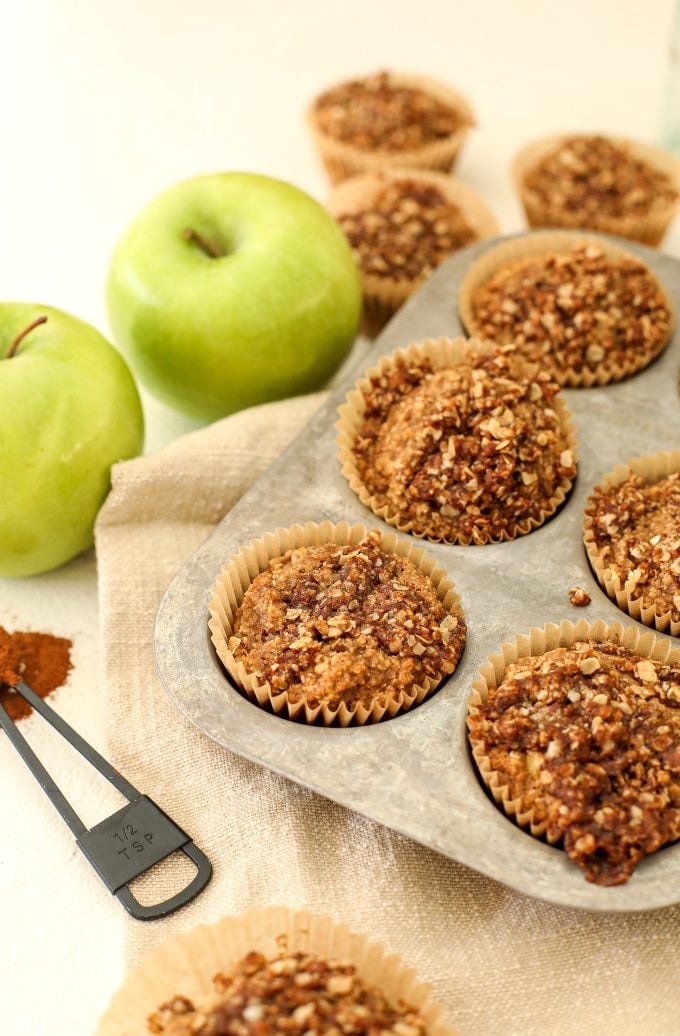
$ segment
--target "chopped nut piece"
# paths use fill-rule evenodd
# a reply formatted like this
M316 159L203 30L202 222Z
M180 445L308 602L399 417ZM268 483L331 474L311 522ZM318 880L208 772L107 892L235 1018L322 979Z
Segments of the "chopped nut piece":
M147 1021L149 1032L166 1036L279 1036L283 1031L290 1036L302 1036L306 1033L389 1034L396 1036L426 1036L425 1020L415 1009L401 1002L393 1007L379 989L368 986L357 975L354 965L336 961L326 961L314 955L299 952L268 962L262 954L252 952L235 965L229 974L219 973L213 979L215 991L206 1004L198 1008L184 997L178 997L158 1009Z
M581 660L579 663L579 670L586 675L590 675L599 669L600 669L600 663L598 658L594 656Z
M585 607L591 603L591 596L584 589L577 587L572 587L569 591L569 597L571 604L577 607Z

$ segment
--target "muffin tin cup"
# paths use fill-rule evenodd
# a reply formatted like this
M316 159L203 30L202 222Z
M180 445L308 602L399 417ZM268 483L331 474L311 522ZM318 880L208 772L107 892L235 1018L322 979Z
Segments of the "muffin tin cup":
M607 239L583 232L563 231L547 231L508 240L484 253L470 268L461 285L458 302L460 318L470 336L480 336L482 332L474 314L473 300L476 293L489 278L508 266L541 256L574 251L583 246L596 247L612 260L629 259L639 264L639 258ZM558 383L565 387L590 387L620 381L648 366L666 347L672 338L675 322L674 310L665 288L652 271L647 271L657 284L671 315L671 320L668 335L654 353L645 357L631 356L627 363L620 365L604 362L592 369L588 367L559 370L549 366L547 355L545 368Z
M397 166L412 168L450 171L453 167L469 130L475 123L473 111L467 99L458 91L428 77L404 74L389 74L389 80L392 85L409 87L419 90L438 100L459 114L462 124L453 134L410 151L364 150L327 135L319 130L314 105L307 111L307 122L316 147L332 183L337 184L348 178L364 172L375 172Z
M561 212L556 216L555 210L547 206L535 193L526 187L526 177L537 164L554 152L574 134L565 134L539 139L524 147L515 157L511 166L511 174L524 209L529 226L533 228L554 227L597 231L614 234L653 246L659 246L677 210L678 202L659 205L649 214L642 216L609 217L599 214L588 216L586 221L579 213ZM670 153L650 145L618 138L608 137L613 144L627 149L632 156L667 174L676 190L680 192L680 160Z
M468 702L468 728L472 716L478 715L480 707L487 699L489 691L498 687L508 666L524 658L539 656L559 647L569 647L579 641L614 642L643 657L662 662L680 663L680 649L667 639L658 637L652 632L599 620L594 623L582 619L575 623L565 620L558 625L550 623L541 628L532 628L527 634L517 635L515 639L501 645L498 654L491 655L472 684L472 693ZM545 837L552 844L559 842L560 838L550 838L546 831L547 821L536 815L535 794L513 799L503 776L494 770L483 743L469 736L471 750L481 779L490 792L497 806L501 809L521 827L527 828L534 837Z
M405 363L421 363L428 359L435 371L469 362L471 355L491 355L495 350L493 343L459 337L455 339L441 337L412 344L388 356L383 356L376 367L369 369L348 395L345 402L338 410L339 418L336 424L341 470L358 499L377 516L401 532L436 542L465 545L474 544L480 546L490 543L510 541L540 527L553 515L566 499L573 482L565 479L539 518L528 518L509 526L500 537L494 538L476 530L472 537L461 534L451 539L438 539L418 530L410 520L406 521L373 495L361 479L353 452L353 446L363 421L365 410L365 394L370 388L371 379L381 376L401 360ZM566 445L577 461L578 443L571 415L559 394L552 403L565 434ZM524 362L518 358L516 368L519 373L535 370L535 366Z
M145 1019L161 1005L180 995L200 1004L209 999L214 991L212 979L216 973L226 972L251 951L258 951L270 960L289 952L313 953L327 960L337 960L354 964L359 977L368 985L381 989L393 1004L401 1001L418 1010L424 1019L429 1036L456 1036L447 1021L444 1008L432 1000L431 987L420 980L413 969L406 967L398 956L386 953L382 946L325 916L281 906L254 909L241 916L226 917L211 925L201 925L171 938L147 954L139 966L130 972L121 988L115 993L106 1013L99 1022L95 1036L149 1036Z
M231 677L251 701L284 717L331 726L364 725L403 713L426 698L442 681L427 678L422 685L414 685L412 695L403 694L386 704L376 702L369 708L360 703L351 709L343 702L335 710L325 705L313 707L302 701L292 702L287 692L274 692L268 682L261 683L257 676L246 671L242 662L237 660L229 646L236 610L240 607L247 588L259 574L266 570L270 561L292 549L325 544L356 545L366 536L368 528L360 524L350 525L346 522L335 524L328 521L318 524L311 522L286 529L279 529L249 543L222 568L211 590L209 627L213 644L220 660ZM386 532L382 535L381 550L409 559L432 583L439 599L448 614L462 619L460 600L450 579L422 549L393 533Z
M625 584L605 561L595 542L592 519L595 491L610 489L620 484L632 475L638 475L650 486L673 473L680 472L680 449L672 451L664 451L631 459L628 463L620 465L604 477L589 499L585 514L584 527L584 544L592 569L600 584L611 600L615 602L621 610L645 625L677 637L680 633L680 622L671 619L671 612L659 613L653 605L645 605L643 596L636 596L625 589Z
M404 168L394 168L352 177L340 184L332 194L326 206L335 218L369 209L378 194L388 182L408 179L437 188L448 201L458 207L477 240L487 239L499 233L497 221L476 191L452 177L442 173ZM384 277L364 272L360 269L364 302L364 319L369 333L376 334L411 294L416 290L426 277L422 276L416 279Z

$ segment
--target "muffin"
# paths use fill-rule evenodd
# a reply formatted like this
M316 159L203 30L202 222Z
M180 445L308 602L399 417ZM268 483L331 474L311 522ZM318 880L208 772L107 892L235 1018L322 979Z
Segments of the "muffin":
M337 188L329 200L328 207L347 236L360 271L364 298L364 316L369 333L376 333L401 305L442 262L457 250L477 240L494 236L498 230L495 219L475 192L446 174L405 170L370 173L348 179Z
M680 450L637 458L611 472L594 491L588 502L584 530L584 540L589 559L600 583L611 598L634 618L661 631L667 630L676 637L680 632Z
M548 232L512 239L485 253L470 269L461 286L459 301L461 319L469 333L502 344L513 343L521 354L550 372L560 384L575 387L609 383L631 375L648 365L670 341L675 318L666 290L643 261L603 239L571 233Z
M451 170L467 132L474 123L472 111L467 101L461 94L438 82L423 77L382 72L363 78L344 82L322 93L314 102L308 114L308 122L320 155L332 182L337 183L355 174L397 165L425 169Z
M441 1005L432 1001L431 990L402 961L365 936L308 911L278 906L258 908L174 935L146 954L141 963L129 972L96 1029L96 1036L148 1036L149 1031L167 1035L237 1033L243 1036L265 1036L269 1032L330 1032L334 1015L338 1031L370 1034L385 1030L403 1036L454 1036ZM242 1012L237 1016L237 997Z
M162 1005L148 1018L149 1033L170 1036L273 1036L284 1031L291 1036L303 1036L307 1033L341 1032L351 1034L392 1033L396 1036L426 1036L425 1020L415 1009L403 1003L392 1005L381 991L365 984L357 974L356 967L348 962L327 961L316 955L303 952L284 954L268 960L260 953L251 951L226 974L219 972L213 977L214 995L197 1008L192 1001L180 995Z
M606 887L626 882L641 859L680 837L680 650L670 651L670 642L658 642L655 649L645 650L637 630L600 625L594 636L579 636L576 628L565 622L562 631L555 627L532 631L532 651L507 644L475 685L468 716L469 737L480 774L498 804L521 825L554 844L559 843L589 881Z
M572 135L542 139L528 146L519 153L513 165L513 175L530 227L568 227L604 231L658 246L675 213L680 195L680 162L671 154L654 147L630 141L596 135Z
M511 539L539 527L564 500L576 473L574 430L556 385L547 374L525 365L510 348L504 350L472 341L440 339L413 345L386 358L361 381L340 410L339 439L342 470L359 499L385 521L415 535L449 543L482 544Z
M307 524L253 543L222 570L213 592L210 627L216 650L229 672L250 698L288 717L343 725L373 721L405 711L425 698L455 668L465 645L466 627L453 586L425 555L394 535L358 527Z

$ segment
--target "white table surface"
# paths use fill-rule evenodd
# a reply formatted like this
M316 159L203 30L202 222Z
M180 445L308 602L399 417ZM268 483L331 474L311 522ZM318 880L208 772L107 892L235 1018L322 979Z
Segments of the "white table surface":
M237 169L267 173L291 181L323 201L328 187L306 134L301 113L321 88L349 76L385 68L426 72L460 87L472 100L480 123L465 149L458 175L482 193L506 232L523 226L506 170L513 151L534 136L561 130L604 131L656 142L664 129L673 0L549 0L441 0L343 0L116 0L29 0L2 5L0 75L4 152L0 167L0 296L48 303L73 312L108 333L101 289L112 247L126 223L147 200L179 179L209 171ZM65 827L45 839L44 828L52 808L4 738L0 737L0 995L0 1031L10 1034L89 1035L122 974L122 910L90 871ZM97 581L94 556L89 553L52 574L20 581L0 580L0 626L51 631L73 639L75 669L55 704L96 747L103 747L98 681ZM22 728L89 824L111 809L105 790L34 716ZM155 449L198 425L145 397L148 451ZM680 225L667 238L666 249L680 256Z

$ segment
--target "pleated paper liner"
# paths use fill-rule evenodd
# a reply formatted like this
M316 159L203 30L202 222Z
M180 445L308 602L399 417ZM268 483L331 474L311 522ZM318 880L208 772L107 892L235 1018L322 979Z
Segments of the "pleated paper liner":
M556 152L566 140L572 138L576 134L562 134L537 140L524 147L515 157L511 167L511 174L520 197L530 227L562 227L611 233L653 246L658 246L677 210L678 202L659 203L645 215L613 217L597 213L587 214L556 210L548 206L532 191L526 186L526 177L543 159ZM631 156L664 173L668 176L676 190L680 192L680 160L672 154L654 146L624 139L609 137L610 142L627 150Z
M472 716L478 715L480 707L487 699L489 691L499 686L509 665L529 656L539 656L559 647L570 647L578 641L614 642L643 657L662 662L680 663L680 649L674 647L670 639L657 637L654 633L617 623L609 625L600 619L593 624L582 618L575 624L564 619L559 625L550 623L541 628L533 628L526 634L516 636L514 640L501 645L499 653L490 656L472 685L472 694L468 702L468 728ZM561 839L548 836L547 821L542 815L537 791L532 789L523 797L513 798L503 775L494 770L481 740L475 740L470 732L469 737L472 752L481 780L489 790L497 806L535 837L545 837L553 845Z
M673 473L680 472L680 449L636 457L619 466L605 476L589 498L585 513L584 526L584 543L591 566L600 584L610 598L622 610L638 621L661 632L667 632L674 636L680 636L680 622L672 620L670 611L659 613L654 605L646 604L643 596L635 596L625 589L625 585L611 567L606 564L595 542L592 519L595 493L599 490L606 491L620 484L632 475L637 475L650 486ZM680 529L677 536L680 540Z
M497 350L493 343L459 337L455 339L441 337L412 344L380 359L376 366L368 370L347 396L345 403L338 409L337 440L342 473L362 504L384 521L402 532L433 541L464 545L510 541L521 535L525 535L544 524L564 502L574 482L565 478L538 518L532 517L508 524L499 537L493 537L477 529L471 537L461 534L449 539L432 536L398 514L372 494L361 478L353 451L353 447L363 422L365 410L365 393L370 391L372 378L379 378L401 361L407 365L419 364L428 359L435 371L467 363L476 355L491 355ZM566 446L577 459L578 444L574 425L569 411L559 393L552 404L564 431ZM513 365L518 376L536 371L536 366L525 363L519 356Z
M500 271L537 257L574 252L580 247L595 247L611 260L631 260L636 263L643 263L639 257L601 237L573 231L546 231L513 238L487 251L471 265L460 287L458 306L460 318L468 334L478 337L482 332L475 316L474 302L476 293L491 277ZM593 368L560 368L550 363L550 353L546 354L541 364L559 384L569 387L590 387L619 381L645 368L664 350L672 338L675 322L674 309L665 287L652 271L647 268L649 275L658 286L671 317L667 336L652 353L631 353L626 363L619 365L604 360Z
M387 183L406 179L437 188L448 202L457 206L477 241L493 237L498 233L497 221L477 192L449 175L442 173L404 168L395 168L352 177L339 185L331 195L327 206L335 217L363 211L370 212L375 199ZM374 335L391 317L424 280L425 275L415 278L384 277L360 271L364 298L364 316L369 332Z
M314 104L307 112L307 122L317 149L331 181L335 184L355 175L365 172L374 172L395 166L450 171L456 161L468 131L475 123L474 113L467 99L458 91L442 83L422 76L391 73L388 78L391 84L419 90L441 102L459 115L461 124L455 132L446 137L431 142L416 149L397 151L374 149L361 149L323 133L319 128Z
M365 984L381 990L393 1005L404 1003L418 1010L426 1023L428 1036L455 1036L454 1030L447 1024L444 1008L432 1000L430 986L419 980L414 970L406 967L398 956L386 953L383 947L325 916L316 916L305 910L295 911L286 907L270 907L252 910L240 917L226 917L214 924L202 925L173 937L147 954L140 965L130 972L99 1023L95 1036L149 1036L146 1020L161 1004L183 995L198 1006L211 999L213 992L212 978L218 972L226 972L251 951L259 952L269 959L296 952L312 953L325 959L352 963Z
M350 709L344 702L333 710L325 704L313 707L303 702L291 702L287 692L273 692L268 682L261 683L256 675L247 672L242 662L236 659L228 645L233 632L234 618L248 587L259 574L266 570L270 561L295 548L325 544L357 545L369 531L364 525L326 522L319 524L310 522L287 529L279 529L249 543L224 566L211 590L209 626L212 640L219 658L231 677L251 701L281 716L329 726L363 725L403 713L426 698L442 681L426 678L422 686L414 684L411 695L401 691L399 696L388 701L376 700L369 708L360 702ZM381 533L381 549L385 552L409 559L422 574L429 578L442 605L448 614L462 618L460 600L449 577L424 550L392 533Z

